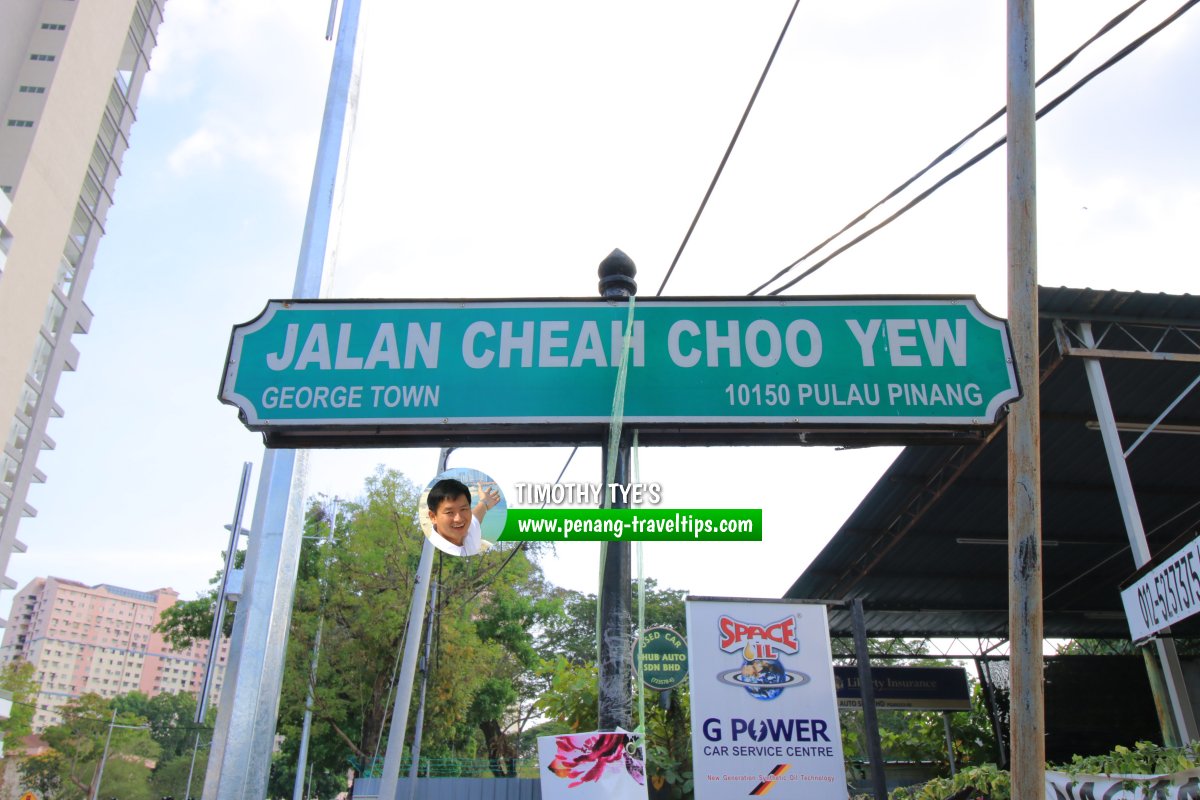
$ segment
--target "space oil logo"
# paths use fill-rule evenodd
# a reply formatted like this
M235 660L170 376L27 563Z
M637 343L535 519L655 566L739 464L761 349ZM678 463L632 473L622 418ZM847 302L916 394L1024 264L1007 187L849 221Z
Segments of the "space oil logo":
M803 685L810 680L809 675L788 669L782 657L795 655L800 651L796 632L797 618L793 614L768 624L747 623L726 615L718 617L719 649L725 653L736 654L740 657L740 666L719 673L718 678L722 683L744 689L753 698L766 701L775 699L785 689Z

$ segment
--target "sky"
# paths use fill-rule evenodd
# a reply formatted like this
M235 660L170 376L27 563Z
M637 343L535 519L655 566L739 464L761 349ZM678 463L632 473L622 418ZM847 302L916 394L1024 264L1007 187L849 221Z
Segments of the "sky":
M615 247L637 263L640 297L657 292L792 6L785 0L689 0L364 2L363 68L333 263L326 266L327 296L351 298L596 297L596 266ZM46 575L144 590L167 586L192 599L220 567L243 462L260 467L263 442L216 399L232 326L256 317L268 300L291 295L333 46L324 40L327 0L170 0L86 298L96 317L89 334L73 339L81 354L78 372L64 377L57 399L67 414L49 427L57 448L38 459L48 481L29 495L39 514L20 528L29 551L12 557L8 572L19 585ZM744 295L879 199L1005 103L1004 4L937 0L803 0L711 201L664 292L666 296ZM1038 124L1038 270L1042 285L1179 293L1194 292L1200 225L1200 101L1200 12L1191 12L1073 96ZM700 595L780 597L826 543L897 454L898 450L783 447L640 448L639 478L663 485L663 507L762 508L761 544L677 543L644 546L644 575ZM793 295L966 294L1006 317L1005 160L1002 149L789 291ZM314 452L307 494L354 499L377 466L398 469L422 485L436 472L437 451L423 448ZM1037 4L1036 59L1039 75L1124 8L1124 2L1043 0ZM502 483L553 481L565 464L569 448L463 448L451 454L450 465L481 469ZM1175 4L1151 0L1038 92L1043 104L1175 10ZM594 593L598 571L596 545L570 542L544 561L545 574L558 585ZM600 482L600 452L585 447L573 460L564 481ZM970 155L1004 134L1001 122L962 149Z

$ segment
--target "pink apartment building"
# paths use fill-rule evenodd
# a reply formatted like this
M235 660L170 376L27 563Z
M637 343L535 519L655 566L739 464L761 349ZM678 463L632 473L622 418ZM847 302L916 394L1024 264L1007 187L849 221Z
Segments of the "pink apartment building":
M108 697L137 690L151 697L164 692L184 692L199 696L209 647L208 641L199 641L186 651L173 650L154 629L165 610L178 602L178 593L167 587L145 592L104 584L92 586L60 578L36 578L16 594L0 650L0 666L17 659L33 662L41 686L32 728L37 732L60 721L55 709L72 699L89 692ZM210 703L217 703L228 656L228 640L223 637L214 670Z

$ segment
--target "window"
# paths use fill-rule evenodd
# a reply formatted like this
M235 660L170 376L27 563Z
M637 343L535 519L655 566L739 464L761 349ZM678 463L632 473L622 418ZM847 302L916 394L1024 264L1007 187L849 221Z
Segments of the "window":
M18 419L14 418L12 427L6 445L14 451L19 454L24 452L28 439L29 431L29 427Z
M6 124L10 127L32 128L34 124L32 120L9 119Z
M18 88L20 93L38 94L44 94L46 90L44 86L40 86L22 85Z
M38 335L29 372L40 386L44 381L52 352L52 345L44 336ZM54 625L52 632L57 633L57 629Z
M30 54L30 61L52 62L56 60L56 56L49 54Z
M46 23L41 23L41 30L47 30L62 31L66 30L66 24Z

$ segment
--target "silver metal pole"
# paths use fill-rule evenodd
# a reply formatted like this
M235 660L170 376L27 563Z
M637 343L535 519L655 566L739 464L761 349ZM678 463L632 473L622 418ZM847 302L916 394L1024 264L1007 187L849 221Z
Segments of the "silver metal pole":
M1132 482L1120 441L1115 418L1100 362L1094 358L1083 358L1084 366L1097 416L1097 420L1135 563L1139 568L1151 560L1151 555ZM1155 645L1164 674L1177 740L1174 745L1179 746L1200 738L1173 638L1155 637ZM1080 333L1086 347L1094 349L1096 344L1090 323L1080 323Z
M130 631L121 670L118 681L118 690L112 699L113 707L101 760L98 765L94 785L92 789L91 800L97 800L99 795L110 747L112 734L117 714L115 702L124 687L124 679L127 671L129 658L132 654L133 642L135 634L137 617L137 606L131 603Z
M240 643L235 670L224 682L205 787L205 800L257 800L265 795L277 715L291 609L300 550L304 509L304 479L307 451L269 450L264 456L251 535L247 552L244 590L234 628L234 639Z
M1009 629L1011 668L1010 731L1012 797L1016 800L1033 800L1044 796L1044 693L1040 438L1040 403L1038 329L1034 56L1034 0L1008 0L1007 39L1008 306L1016 371L1025 396L1011 406L1007 423L1009 526Z
M222 577L216 601L213 622L210 630L209 647L194 719L195 725L203 725L208 706L214 671L220 647L220 640L226 614L227 601L226 596L229 577L235 567L235 562L252 472L252 464L244 461L235 507Z
M415 723L409 779L410 789L410 800L415 800L418 786L418 771L423 731L423 725L427 687L428 683L432 636L432 629L437 600L438 583L434 582L431 587L431 593L426 622L424 654L420 667L422 675L417 715Z
M422 623L426 605L435 549L428 537L424 537L408 619L405 645L392 715L378 798L382 800L394 800L397 796L399 773L415 674L420 647ZM438 474L444 473L451 448L443 448L439 454Z
M195 737L193 752L190 764L185 795L185 800L192 800L192 783L200 736L200 731L198 730Z
M316 685L323 628L324 589L319 586L321 599L319 603L319 621L314 641L306 699L293 795L293 800L303 800L304 792L304 771L307 763L308 749L311 731L312 713L314 702L314 694ZM334 497L332 515L329 520L329 529L325 544L331 544L334 539L337 509L337 498Z
M949 764L950 777L956 776L956 767L953 746L953 738L951 728L950 712L942 712Z
M315 638L310 668L309 683L303 720L302 732L293 791L293 800L303 800L304 792L304 772L307 762L308 748L311 729L314 692L317 676L319 656L323 626L323 616L319 621Z
M282 679L283 664L302 533L307 451L268 450L264 455L255 510L253 533L247 555L246 588L237 621L205 782L204 800L256 800L265 797ZM344 141L343 132L361 67L356 48L361 0L346 0L342 8L293 292L294 298L307 299L320 297Z

